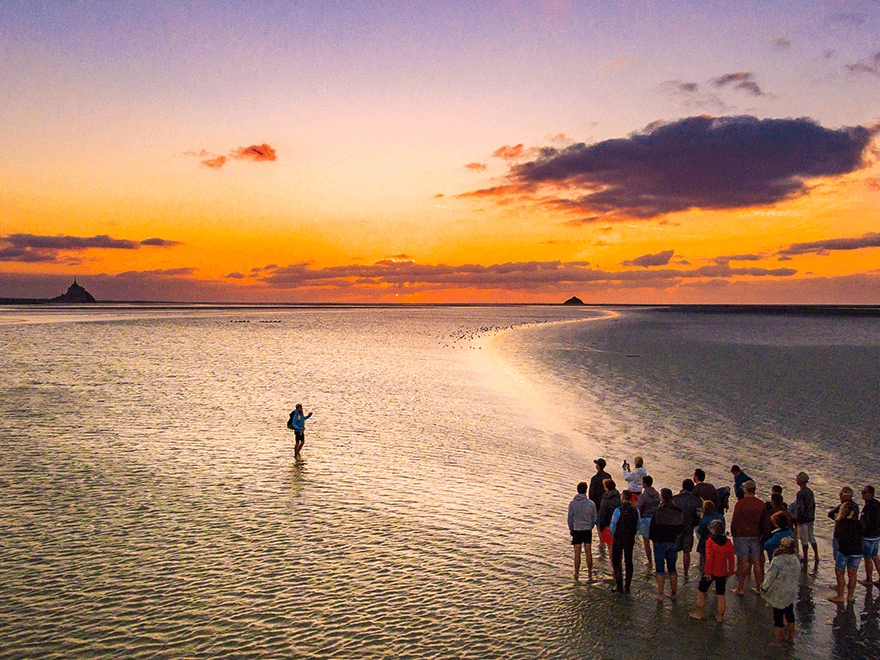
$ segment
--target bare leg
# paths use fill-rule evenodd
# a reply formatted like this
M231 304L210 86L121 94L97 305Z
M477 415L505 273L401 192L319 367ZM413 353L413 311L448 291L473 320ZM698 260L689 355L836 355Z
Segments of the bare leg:
M745 558L737 557L737 577L738 581L737 586L734 592L739 595L744 595L744 586L747 574L748 562Z
M649 567L653 565L651 542L647 536L643 538L646 557L646 561L645 565Z
M677 594L677 590L678 574L674 573L670 575L670 581L671 593L670 598L675 599Z
M845 587L845 583L844 579L845 571L836 569L837 583L837 596L829 598L830 601L838 603L844 603L844 598L843 596Z
M582 544L577 544L573 546L574 550L574 579L578 581L581 562L581 554Z
M685 579L689 578L688 577L689 569L691 561L691 553L687 551L683 551L683 574Z
M778 627L774 629L774 640L772 643L773 646L780 646L782 641L783 633L784 628Z
M787 624L788 632L787 636L786 641L793 643L795 640L795 632L796 628L794 622Z
M854 594L856 586L857 578L857 570L849 568L847 570L848 578L847 593L848 591L847 598L848 601L854 601Z
M690 613L690 616L695 619L702 620L704 611L706 598L706 594L698 590L697 595L697 610Z
M874 584L880 586L880 556L876 557L875 557L870 561L872 561L877 571L878 581L874 582Z
M588 575L588 580L592 582L593 576L593 563L592 548L591 544L584 544L584 548L586 557L586 564Z
M717 597L718 607L718 611L715 618L718 622L722 622L726 611L726 595L722 595Z
M754 576L756 585L753 589L756 593L760 594L760 590L762 585L764 572L763 564L759 561L754 561Z
M663 601L663 596L665 584L665 576L661 574L656 575L657 591L657 599Z
M818 565L820 559L819 556L818 546L816 542L811 543L814 554L814 560L816 565Z

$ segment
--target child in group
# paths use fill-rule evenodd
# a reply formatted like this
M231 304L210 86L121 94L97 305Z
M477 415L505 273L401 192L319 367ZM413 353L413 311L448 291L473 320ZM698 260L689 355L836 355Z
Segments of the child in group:
M783 640L783 633L787 627L787 634L785 641L794 642L795 627L794 604L797 598L801 568L794 537L790 536L781 539L780 546L775 551L761 587L761 592L768 603L773 609L774 624L775 630L774 646L779 646Z
M718 610L715 617L718 622L723 622L723 618L726 611L726 583L728 578L734 574L736 566L732 540L728 539L724 532L725 524L723 518L713 520L709 525L710 536L705 541L705 562L703 575L698 586L697 601L697 610L689 615L695 619L702 620L705 606L706 598L710 585L714 582L717 596Z
M703 501L700 520L696 530L698 539L697 551L700 557L699 567L702 569L706 561L706 543L711 533L710 528L712 521L717 520L724 521L724 516L717 512L716 505L709 499Z

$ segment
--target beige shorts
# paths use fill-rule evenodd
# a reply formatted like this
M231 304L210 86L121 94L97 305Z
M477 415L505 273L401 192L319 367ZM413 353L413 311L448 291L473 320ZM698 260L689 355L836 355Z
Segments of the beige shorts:
M816 541L814 534L814 522L798 524L798 534L801 545L806 545L815 543Z

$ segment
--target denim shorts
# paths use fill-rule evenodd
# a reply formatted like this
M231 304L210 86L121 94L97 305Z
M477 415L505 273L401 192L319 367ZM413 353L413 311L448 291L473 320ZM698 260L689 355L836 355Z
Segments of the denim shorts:
M735 556L739 558L757 560L759 557L761 546L759 537L733 537L733 544Z
M838 552L835 563L836 570L844 570L848 569L853 570L858 570L863 555L843 555L842 553Z
M866 559L873 558L878 556L878 549L880 549L880 538L869 539L865 538L863 540L863 557Z
M676 566L677 554L677 542L665 543L654 542L653 545L656 575L677 574Z
M648 538L650 525L652 518L648 517L649 518L641 518L639 522L638 534L643 537Z

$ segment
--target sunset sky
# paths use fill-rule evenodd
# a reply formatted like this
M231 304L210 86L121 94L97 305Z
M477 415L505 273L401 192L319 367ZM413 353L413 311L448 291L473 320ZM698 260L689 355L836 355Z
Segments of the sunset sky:
M283 302L560 302L572 295L594 303L880 303L880 1L722 2L704 0L581 2L575 0L365 1L124 2L4 0L0 10L0 297L50 297L63 293L74 277L100 300Z

